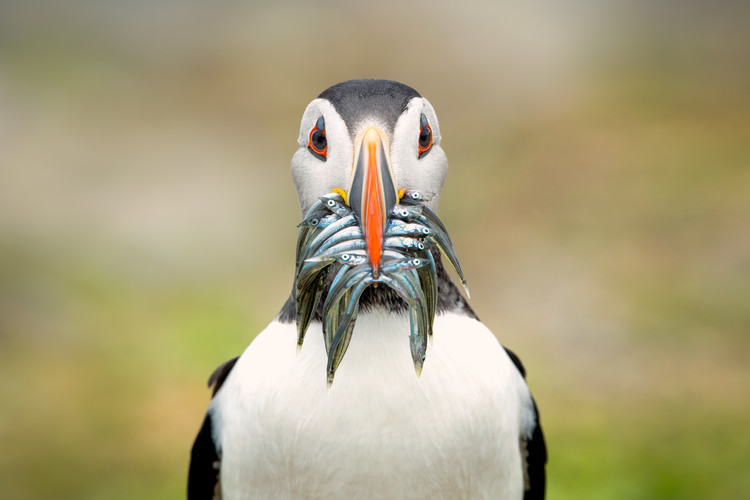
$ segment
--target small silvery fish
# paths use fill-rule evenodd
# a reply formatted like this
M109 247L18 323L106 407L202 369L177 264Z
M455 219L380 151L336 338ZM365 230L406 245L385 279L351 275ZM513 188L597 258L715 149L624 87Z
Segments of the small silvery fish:
M465 280L446 229L434 213L422 203L431 200L432 195L408 189L387 216L382 243L382 259L377 267L372 266L360 222L337 191L323 196L310 208L300 224L296 256L295 291L297 314L298 347L302 346L305 333L317 310L322 312L322 329L328 357L327 368L327 380L329 387L352 339L361 298L368 287L380 284L392 289L406 304L409 310L409 346L416 374L420 374L425 360L428 339L431 335L437 307L438 285L436 265L431 247L435 247L448 258L466 288Z

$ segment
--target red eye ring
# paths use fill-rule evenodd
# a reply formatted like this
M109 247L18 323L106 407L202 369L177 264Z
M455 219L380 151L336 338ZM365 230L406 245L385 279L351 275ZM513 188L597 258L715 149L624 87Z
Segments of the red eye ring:
M325 122L323 117L321 116L316 122L309 135L308 146L308 150L319 159L325 161L327 157L327 151L328 147L327 136L325 130Z
M429 124L425 115L421 113L420 122L420 132L418 138L418 158L422 158L426 154L429 152L433 144L433 137L432 130Z

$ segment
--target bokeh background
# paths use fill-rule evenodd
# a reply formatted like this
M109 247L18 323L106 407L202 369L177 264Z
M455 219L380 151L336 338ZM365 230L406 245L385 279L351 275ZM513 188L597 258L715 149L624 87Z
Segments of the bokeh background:
M298 208L288 169L303 108L325 87L350 78L383 76L413 85L436 106L451 167L441 209L472 288L472 306L501 340L524 359L549 438L549 499L725 499L750 497L750 114L750 9L747 2L574 0L317 2L6 0L0 3L0 481L3 499L182 499L189 449L209 399L205 380L215 366L240 352L276 314L291 288Z

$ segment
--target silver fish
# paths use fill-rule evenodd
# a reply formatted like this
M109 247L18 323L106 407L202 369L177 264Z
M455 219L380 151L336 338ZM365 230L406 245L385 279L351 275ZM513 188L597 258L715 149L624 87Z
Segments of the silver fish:
M324 215L318 216L317 213L308 218L304 219L297 227L302 227L309 226L313 228L323 229L327 227L341 218L338 215L325 211Z
M335 261L335 257L329 257L316 259L310 258L302 262L296 280L296 286L297 290L303 290L310 286L315 280L318 274Z
M303 264L296 280L296 299L298 338L298 347L301 347L309 323L320 301L325 283L325 269L336 261L342 267L336 271L338 275L344 276L348 264L363 263L367 262L366 255L358 255L341 253L328 256L315 257L307 259Z
M313 251L317 253L319 252L323 252L334 246L346 241L357 240L364 242L362 230L357 224L340 230L316 247L316 242L317 238L312 242L310 246Z
M407 190L398 202L404 205L422 205L422 216L425 219L419 219L432 229L436 233L442 233L440 240L435 240L440 250L448 259L459 276L461 283L467 294L470 297L469 289L451 242L447 230L434 212L422 204L431 199L433 195L415 190Z
M295 274L297 315L298 347L302 344L306 330L322 302L323 334L328 357L327 366L327 380L330 385L351 341L361 298L369 286L380 283L394 290L406 303L409 309L410 326L409 343L415 370L420 375L424 363L428 340L431 335L436 312L438 295L437 272L432 247L437 247L451 263L466 289L465 280L446 229L434 213L423 204L431 199L432 195L412 190L405 192L400 201L391 211L385 230L379 276L375 279L363 234L356 217L338 193L331 193L320 198L310 209L301 223L296 255L297 265Z
M324 208L317 211L312 212L308 212L304 219L298 224L298 227L309 226L317 227L322 219L327 217L336 218L338 217L334 214Z
M342 277L345 273L345 266L350 266L367 263L367 258L366 254L340 252L325 256L320 256L307 259L298 275L296 296L297 310L298 346L301 347L306 330L321 298L325 280L325 275L323 271L336 260L343 268L338 272Z
M368 268L370 272L369 263L355 265L351 267L345 266L336 274L331 284L326 298L324 302L324 314L326 317L325 311L330 309L331 306L342 298L344 293L362 279L368 275Z
M343 229L357 225L357 221L354 215L352 214L344 217L331 224L323 230L316 233L309 243L306 244L305 251L300 253L300 258L304 260L315 253L321 245L327 241L331 237Z
M302 347L304 336L320 300L324 287L324 277L323 273L319 273L315 282L305 289L297 291L296 299L297 309L296 307L297 339L297 343L298 349Z
M372 277L371 270L365 265L352 266L350 277L345 282L342 280L332 286L324 305L325 329L329 334L335 332L328 347L327 381L330 387L336 371L349 345L355 322L361 296L365 289L376 280ZM396 282L409 300L422 313L420 302L424 302L424 297L419 286L418 279L415 269L425 265L420 258L408 258L406 259L393 259L383 263L381 276ZM423 313L414 328L421 332L427 328L426 317ZM332 312L330 308L333 303L339 304L338 314Z
M438 290L436 268L435 262L431 250L423 249L416 254L422 261L420 265L414 266L419 279L417 280L416 284L420 285L425 298L425 303L428 320L428 335L432 336L432 327L437 307ZM403 256L398 252L390 250L385 250L384 255L392 258L403 259Z
M406 223L398 225L392 225L388 227L385 235L386 237L395 236L425 237L431 234L432 231L427 227L421 224L411 223Z
M326 257L348 252L354 255L363 255L366 259L366 242L361 239L353 239L349 240L343 241L327 248L321 247L317 257L325 258Z
M441 252L446 256L458 275L462 285L468 297L470 298L470 294L467 283L450 240L447 235L448 234L441 231L434 231L427 237L427 241L434 243Z
M339 193L332 192L323 196L313 204L306 214L304 220L299 224L302 228L298 237L296 253L296 265L298 270L300 258L302 250L307 244L310 237L319 227L326 226L332 221L331 218L339 219L339 217L330 213L330 209L326 208L329 201L336 203L343 203L343 198ZM329 214L322 220L318 214L324 211ZM313 219L318 219L318 224L310 224ZM325 223L321 223L324 219Z
M340 263L351 267L368 263L368 257L365 251L357 250L337 250L333 254L334 248L329 249L329 251L334 258Z
M416 204L417 203L422 203L431 201L435 194L434 193L424 192L417 190L406 190L399 200L399 202L403 204L408 203Z
M410 349L415 370L418 376L420 376L425 357L427 340L429 334L429 326L424 309L424 297L419 286L416 282L419 279L409 273L404 274L392 273L383 273L380 278L381 281L393 289L410 305ZM411 275L411 279L406 277Z
M359 301L363 292L374 280L371 274L359 280L352 289L350 294L346 299L346 304L343 309L343 313L339 316L337 329L328 350L327 375L327 382L329 388L333 382L334 375L346 352L350 343L356 319L359 306Z
M391 219L396 220L410 221L420 216L422 212L422 205L412 205L396 204L391 213Z
M352 209L343 203L343 200L339 195L339 199L331 198L327 198L324 203L326 208L335 214L342 218L348 215L352 214Z
M426 306L426 299L422 289L416 269L413 269L408 272L392 272L387 275L404 286L410 296L416 299L416 307L420 314L420 326L426 335L431 332L431 327Z
M425 249L426 247L420 239L400 236L396 236L392 237L387 237L384 241L384 248L390 250L421 251Z
M409 271L428 264L418 257L408 258L404 257L402 258L395 258L385 261L381 266L382 272L395 273L399 273Z
M428 335L431 336L433 332L432 328L433 326L437 308L438 292L438 288L436 266L434 259L430 250L419 251L418 256L427 262L427 266L421 266L416 269L419 279L419 283L426 300L425 302L428 318Z
M343 198L339 193L334 192L330 192L322 196L311 206L306 215L309 215L315 212L325 208L330 200L337 204L341 204L345 202Z
M364 280L372 279L371 269L368 263L349 267L345 266L336 276L329 290L323 306L323 332L326 348L330 352L332 339L332 335L338 333L340 317L345 313L350 302L351 296L345 297L352 287L356 286L360 282ZM358 303L359 297L360 296L356 297Z

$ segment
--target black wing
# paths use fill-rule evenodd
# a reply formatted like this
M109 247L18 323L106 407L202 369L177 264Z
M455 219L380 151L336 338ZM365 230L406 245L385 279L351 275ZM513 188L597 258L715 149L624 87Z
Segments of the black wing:
M220 498L219 476L220 466L220 458L213 439L211 414L206 414L205 418L192 447L188 478L187 500L211 500ZM234 358L219 366L211 375L208 382L209 387L213 386L212 398L216 394L236 362L238 358Z
M521 439L521 452L524 459L524 467L525 489L524 500L542 500L545 498L546 484L546 473L545 469L547 461L547 450L542 429L538 410L535 402L532 397L533 408L535 416L536 424L530 439ZM518 356L507 348L504 349L516 367L525 379L526 372Z

